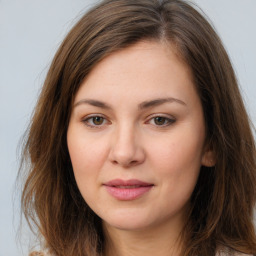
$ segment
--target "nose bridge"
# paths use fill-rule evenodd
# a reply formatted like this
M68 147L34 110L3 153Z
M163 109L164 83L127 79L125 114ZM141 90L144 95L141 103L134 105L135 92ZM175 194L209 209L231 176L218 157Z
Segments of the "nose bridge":
M139 131L138 130L136 126L136 125L127 122L123 122L118 125L117 125L115 130L114 131L112 143L111 154L111 161L115 163L115 164L119 164L123 166L127 166L134 165L141 163L144 159L143 149L142 144L141 146L138 139L137 141Z

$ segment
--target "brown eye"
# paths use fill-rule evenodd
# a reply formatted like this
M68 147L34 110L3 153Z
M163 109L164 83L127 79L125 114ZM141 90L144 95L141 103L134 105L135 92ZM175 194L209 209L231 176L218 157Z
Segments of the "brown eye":
M159 126L164 125L165 125L167 120L167 118L159 116L154 118L154 123L157 125L161 125Z
M96 125L102 125L104 121L104 118L99 116L95 116L97 117L93 117L92 120L93 124Z
M156 116L152 118L147 122L150 124L156 126L162 127L166 127L172 124L176 121L175 119L166 117L164 116Z
M95 115L96 116L91 116L81 121L86 125L90 127L95 128L97 128L95 127L99 128L103 126L109 122L104 117Z

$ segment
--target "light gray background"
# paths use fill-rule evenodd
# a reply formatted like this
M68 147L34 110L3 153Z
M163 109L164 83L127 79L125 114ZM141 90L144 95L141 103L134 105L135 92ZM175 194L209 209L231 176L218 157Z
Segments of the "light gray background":
M18 202L14 204L13 195L19 160L17 152L17 145L27 125L39 91L44 79L51 60L63 37L81 14L96 1L78 0L0 0L0 146L0 155L1 159L0 172L0 256L14 256L23 255L20 246L15 240L15 234L19 219ZM256 0L195 0L198 4L210 18L224 42L232 61L239 80L248 111L255 126L256 123L256 5ZM26 245L26 238L23 242L25 245L23 253L27 256Z

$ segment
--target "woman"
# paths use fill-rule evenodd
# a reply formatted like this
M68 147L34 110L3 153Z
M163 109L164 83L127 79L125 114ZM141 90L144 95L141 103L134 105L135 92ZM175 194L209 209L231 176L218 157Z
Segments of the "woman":
M85 14L69 33L56 54L49 71L32 119L24 154L31 163L24 187L22 198L23 211L29 223L34 224L49 255L116 255L120 256L133 255L198 255L239 255L256 253L256 239L252 220L255 197L256 166L255 159L255 144L233 70L222 43L208 22L191 6L180 0L108 0L101 3Z

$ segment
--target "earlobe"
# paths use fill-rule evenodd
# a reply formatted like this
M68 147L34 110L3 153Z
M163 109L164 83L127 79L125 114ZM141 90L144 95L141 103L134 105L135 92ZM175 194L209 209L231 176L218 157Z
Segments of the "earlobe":
M202 157L202 162L201 164L206 167L211 167L215 166L216 162L216 157L215 153L211 150L207 150L209 151L205 151Z

